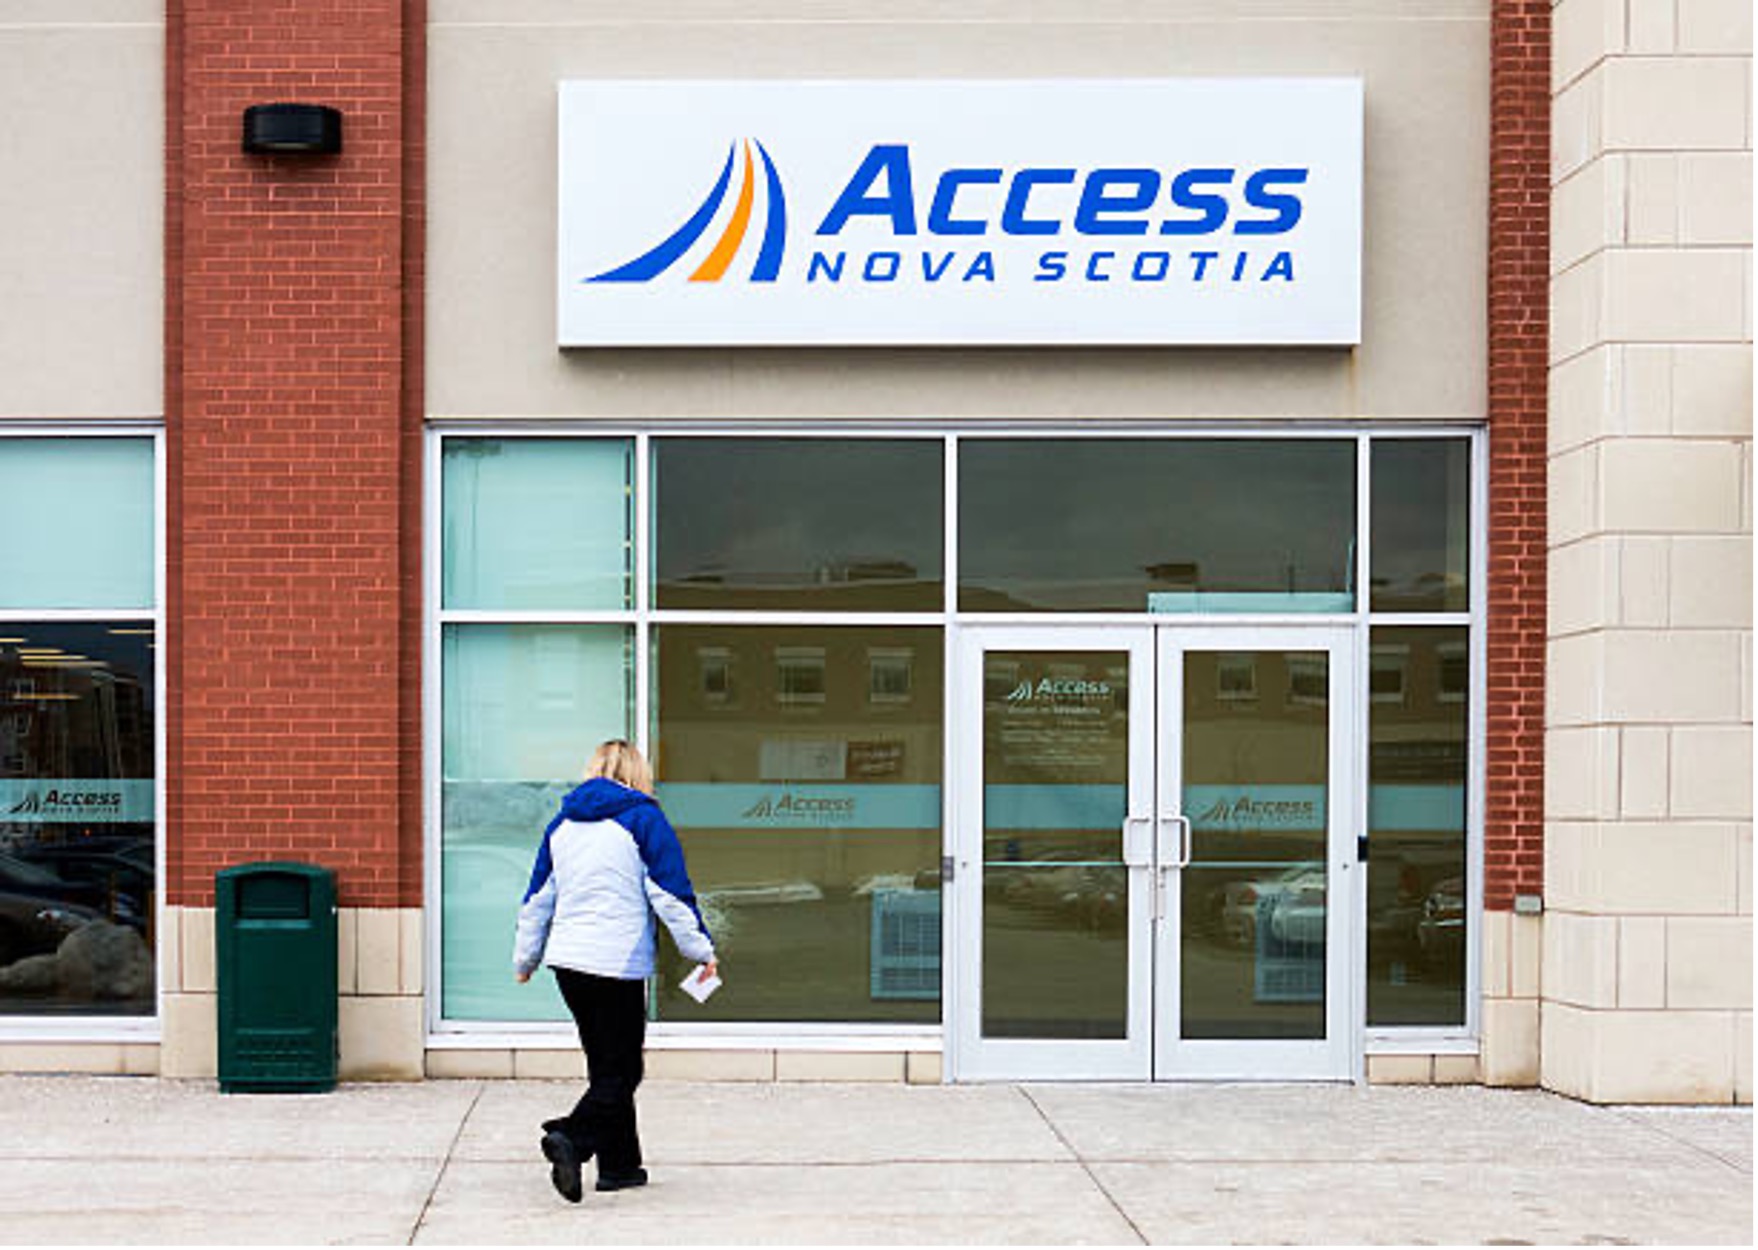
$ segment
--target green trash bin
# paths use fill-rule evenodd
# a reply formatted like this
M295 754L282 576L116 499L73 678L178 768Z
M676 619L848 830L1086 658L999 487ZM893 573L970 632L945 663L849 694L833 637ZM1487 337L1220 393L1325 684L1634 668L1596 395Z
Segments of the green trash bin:
M218 985L218 1073L222 1092L326 1092L336 1085L338 1048L337 921L335 877L329 869L303 863L265 862L227 867L216 874L216 938Z

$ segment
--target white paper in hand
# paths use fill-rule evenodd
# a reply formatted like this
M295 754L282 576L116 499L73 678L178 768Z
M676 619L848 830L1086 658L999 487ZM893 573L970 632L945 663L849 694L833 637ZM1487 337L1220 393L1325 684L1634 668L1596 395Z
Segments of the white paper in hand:
M708 976L706 965L699 965L679 984L682 990L700 1004L704 1002L721 986L721 979L718 975Z

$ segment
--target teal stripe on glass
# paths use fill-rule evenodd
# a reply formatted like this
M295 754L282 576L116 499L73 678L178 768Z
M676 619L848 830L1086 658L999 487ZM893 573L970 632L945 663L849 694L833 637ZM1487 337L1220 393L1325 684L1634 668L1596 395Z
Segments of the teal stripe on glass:
M1348 592L1227 592L1205 591L1157 591L1148 593L1148 612L1158 614L1211 613L1220 614L1283 614L1348 613L1354 611L1354 595Z
M1456 784L1416 784L1394 785L1388 784L1369 787L1369 826L1372 830L1390 832L1459 832L1465 828L1465 788Z
M1006 785L997 784L984 786L984 827L993 830L1019 830L1042 829L1075 830L1120 828L1125 812L1126 792L1124 785L1065 784Z
M0 608L110 608L151 610L155 605L154 587L155 485L153 441L149 438L0 438Z
M837 828L900 830L927 830L941 827L941 789L936 785L853 783L667 783L657 786L657 797L674 826L702 829L816 829Z

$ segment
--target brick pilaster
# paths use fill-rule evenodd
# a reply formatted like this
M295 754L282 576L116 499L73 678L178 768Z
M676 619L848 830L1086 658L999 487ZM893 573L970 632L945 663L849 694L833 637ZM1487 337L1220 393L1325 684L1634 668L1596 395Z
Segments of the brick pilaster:
M406 53L426 35L421 7L398 0L170 0L167 6L167 420L170 458L168 899L192 906L210 902L214 869L244 859L293 858L334 867L346 906L389 907L419 902L419 326L407 316L421 295L405 281L419 248L419 131L411 133L405 98L421 86ZM345 152L334 157L246 156L239 149L244 107L287 100L326 104L344 112Z
M1490 479L1485 852L1485 907L1508 910L1516 893L1540 892L1543 884L1544 757L1547 511L1546 437L1548 308L1551 0L1495 0L1492 11L1488 331Z

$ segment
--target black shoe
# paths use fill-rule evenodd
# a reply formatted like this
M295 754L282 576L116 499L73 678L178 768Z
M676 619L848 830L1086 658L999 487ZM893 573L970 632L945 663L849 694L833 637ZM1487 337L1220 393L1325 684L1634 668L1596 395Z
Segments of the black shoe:
M619 1173L608 1173L600 1172L595 1187L598 1192L607 1192L643 1186L648 1183L648 1174L644 1168L637 1167L630 1171Z
M583 1196L582 1161L572 1141L561 1131L551 1130L546 1132L541 1141L542 1152L551 1165L551 1182L559 1194L571 1203L579 1203Z

